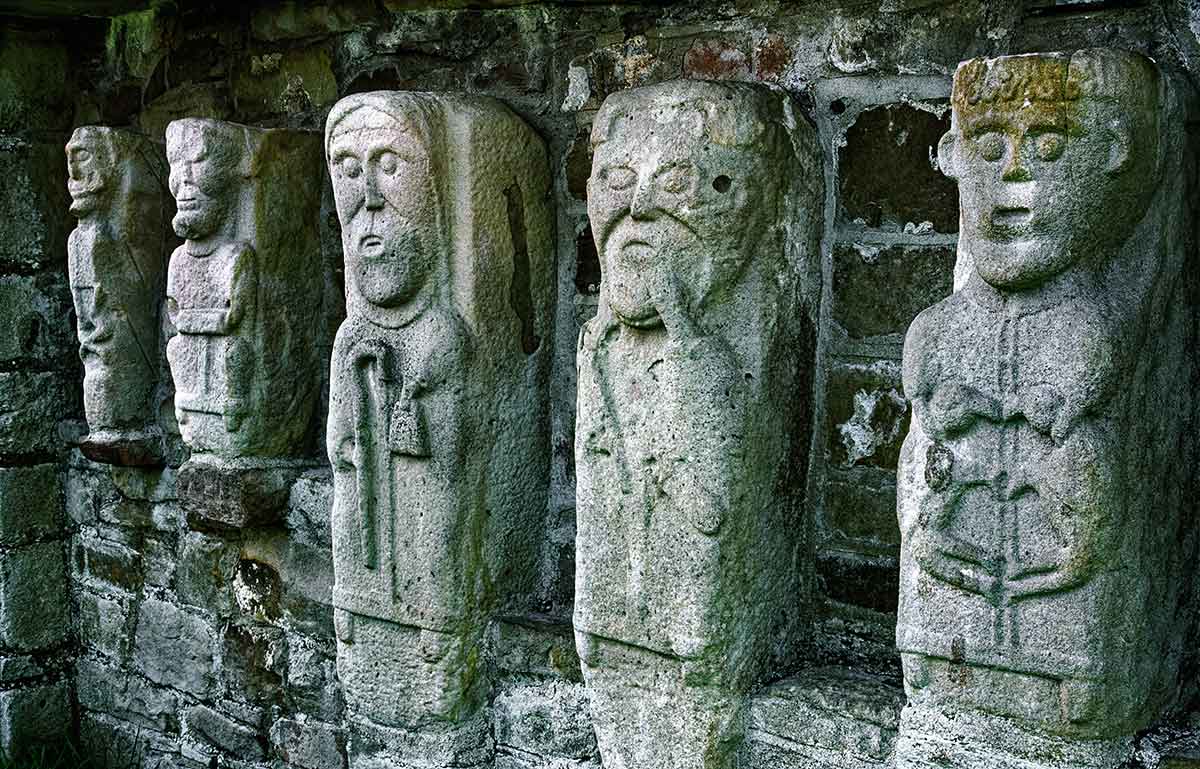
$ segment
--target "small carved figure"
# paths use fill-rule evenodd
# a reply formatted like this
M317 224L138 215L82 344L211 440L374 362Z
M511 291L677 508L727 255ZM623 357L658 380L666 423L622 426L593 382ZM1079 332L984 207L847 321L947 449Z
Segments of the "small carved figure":
M84 404L90 432L80 446L84 454L97 461L129 465L151 465L163 462L162 430L158 427L156 394L159 382L159 308L166 250L170 247L168 221L171 200L165 188L166 166L161 146L132 131L94 126L76 128L66 148L72 213L80 220L68 241L70 287L76 311L80 354L84 367Z
M909 330L904 351L904 383L915 412L900 462L898 511L903 539L898 637L912 714L923 708L1008 716L1050 734L1087 739L1124 737L1147 725L1172 698L1180 637L1171 614L1180 582L1170 566L1179 541L1184 474L1173 466L1185 441L1180 414L1190 414L1188 342L1192 320L1181 278L1185 238L1181 227L1180 146L1170 88L1150 61L1122 51L1092 50L973 60L960 65L953 84L953 126L938 148L941 167L959 180L961 207L959 258L971 274L958 292L919 315ZM901 746L902 766L924 767L917 751Z
M593 126L594 159L588 197L591 224L604 264L598 313L583 330L578 354L576 635L603 763L610 769L729 767L741 735L738 724L745 693L756 678L787 662L781 653L800 627L798 588L800 468L808 434L798 425L812 333L804 290L817 279L809 273L819 236L820 162L812 128L796 119L785 96L758 86L681 81L610 95Z
M378 91L349 97L337 103L327 122L327 155L346 259L347 314L334 343L327 442L335 477L333 520L335 569L334 605L339 635L339 672L354 717L387 727L414 728L433 722L457 723L475 715L486 694L488 680L479 664L481 635L494 612L531 593L540 518L545 505L548 441L544 421L545 345L524 343L548 332L551 282L546 160L543 146L529 128L497 102L475 97Z
M245 457L286 457L303 453L320 378L316 367L322 276L315 222L319 205L320 141L316 133L263 130L213 120L188 119L171 122L167 130L167 152L171 168L169 185L178 205L173 228L185 241L171 256L167 285L167 310L177 332L166 347L176 388L175 407L183 437L194 453L229 460Z

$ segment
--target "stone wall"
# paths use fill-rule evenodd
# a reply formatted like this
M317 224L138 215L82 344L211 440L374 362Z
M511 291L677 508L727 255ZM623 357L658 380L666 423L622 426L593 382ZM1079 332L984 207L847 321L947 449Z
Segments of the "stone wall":
M161 141L169 120L206 116L258 126L319 129L338 98L370 90L468 91L498 97L535 129L550 148L556 222L557 296L551 401L552 449L550 497L538 567L537 613L495 623L486 649L499 681L489 703L495 718L491 755L457 757L458 764L511 768L599 766L571 626L574 574L575 349L579 328L595 312L601 267L586 215L590 122L606 95L679 77L766 82L791 91L815 125L824 157L825 225L805 517L804 592L795 598L815 620L794 676L762 683L747 720L746 765L758 767L883 767L891 761L904 696L894 647L900 542L895 509L895 468L910 419L899 370L904 332L915 315L953 290L958 223L956 186L937 169L937 141L950 125L949 97L954 66L969 57L1100 45L1135 50L1195 75L1196 44L1181 3L903 0L889 3L475 3L386 2L268 3L244 6L167 4L102 21L18 16L4 18L0 104L3 217L0 233L0 662L0 746L20 745L77 727L85 745L138 744L147 767L340 767L372 746L350 744L335 663L330 525L333 476L315 447L277 523L223 533L192 526L176 485L179 456L160 471L97 465L72 447L84 431L64 256L69 229L62 148L73 125L131 126ZM321 215L329 338L342 317L342 260L332 199ZM1189 767L1185 747L1168 759L1179 734L1164 730L1143 742L1141 765ZM417 755L442 751L432 731L421 745L392 746Z

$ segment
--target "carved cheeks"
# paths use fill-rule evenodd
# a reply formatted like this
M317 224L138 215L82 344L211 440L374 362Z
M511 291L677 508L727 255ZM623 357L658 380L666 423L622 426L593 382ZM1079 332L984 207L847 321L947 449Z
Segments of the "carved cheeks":
M416 297L431 275L440 249L437 195L432 177L430 151L415 133L398 128L356 128L351 125L332 136L329 163L347 263L361 293L369 302L386 308L402 305Z

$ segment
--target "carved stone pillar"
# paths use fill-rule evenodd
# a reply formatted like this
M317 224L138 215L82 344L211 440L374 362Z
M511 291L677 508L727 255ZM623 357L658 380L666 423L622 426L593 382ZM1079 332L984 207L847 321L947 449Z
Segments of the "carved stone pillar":
M180 478L180 493L195 525L236 528L269 519L286 493L290 465L312 448L314 408L321 380L319 350L323 277L317 228L322 178L320 135L315 132L259 129L207 119L185 119L172 122L166 131L171 187L178 210L173 222L176 233L186 241L171 256L167 285L167 309L176 332L166 348L175 385L175 410L184 440L193 453Z
M1149 60L1131 53L1099 50L970 60L959 66L953 86L953 126L939 146L940 167L959 180L961 215L959 258L970 277L955 294L920 314L909 329L904 352L904 386L915 411L900 461L898 513L903 540L898 636L908 698L898 756L900 767L1113 767L1127 757L1129 738L1173 705L1184 629L1174 614L1189 574L1192 381L1193 296L1183 262L1193 245L1184 211L1183 119L1172 86Z
M499 102L481 97L377 91L344 98L332 110L326 128L327 155L344 245L347 315L334 344L327 443L335 481L333 524L339 672L353 721L363 729L373 725L428 734L470 722L487 698L489 679L481 644L486 624L497 612L515 610L532 595L548 481L547 367L552 307L552 226L547 199L549 177L544 145L528 127ZM467 760L426 749L421 759L458 765Z
M173 204L166 185L166 162L162 146L133 131L95 126L76 128L66 148L72 212L80 221L68 240L68 265L84 374L84 407L90 431L79 446L85 455L97 461L121 465L155 465L164 459L163 433L158 423L160 392L160 308L165 261L174 240L169 225Z
M811 323L823 187L814 129L793 113L786 95L761 87L680 80L611 95L597 114L592 133L594 160L588 191L589 217L604 269L598 313L583 330L578 354L576 638L605 769L712 769L730 766L739 741L745 693L755 680L786 665L803 625L800 573L804 460L810 435L804 418L813 331Z

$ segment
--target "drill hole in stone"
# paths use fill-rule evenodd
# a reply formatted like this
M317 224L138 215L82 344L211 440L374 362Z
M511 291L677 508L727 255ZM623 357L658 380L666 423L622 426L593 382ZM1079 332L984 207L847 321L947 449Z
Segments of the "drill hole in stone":
M840 99L837 99L830 103L830 111L834 114L840 114L844 113L846 109L846 105L844 101Z
M727 193L731 187L732 179L728 176L723 174L717 176L712 183L713 189L720 193Z

